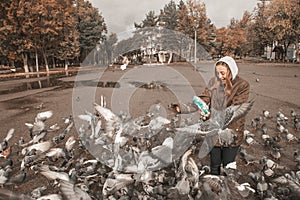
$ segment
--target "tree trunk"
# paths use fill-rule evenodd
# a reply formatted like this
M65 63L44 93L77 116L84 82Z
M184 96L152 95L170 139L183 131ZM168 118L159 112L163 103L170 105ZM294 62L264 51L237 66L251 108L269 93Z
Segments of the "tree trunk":
M68 73L68 61L69 60L65 59L65 68L66 76L70 75Z
M43 48L42 52L45 64L46 70L46 72L48 72L47 74L49 75L49 67L47 59L47 56L44 49Z
M23 65L25 73L27 73L26 76L26 78L29 78L28 72L29 74L28 61L28 55L26 53L22 53L23 63Z
M39 64L38 55L37 48L35 48L35 54L36 68L36 72L40 72L39 71ZM37 77L39 77L39 74L37 73Z
M296 46L295 44L296 50L295 49L296 52L296 56L295 54L296 60L295 58L296 62L300 62L299 53L299 37L296 37Z
M170 64L172 60L173 54L174 53L170 52L170 56L168 62L168 64Z
M55 58L53 56L52 58L52 65L55 70L56 67Z

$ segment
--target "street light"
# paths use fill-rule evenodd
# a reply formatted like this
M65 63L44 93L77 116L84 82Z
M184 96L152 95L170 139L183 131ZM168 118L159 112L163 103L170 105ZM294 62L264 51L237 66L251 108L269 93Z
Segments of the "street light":
M197 48L197 40L196 42L197 32L195 27L195 33L194 38L195 36L194 43L194 61L196 64L196 60Z
M196 63L197 57L197 30L198 26L197 21L198 20L194 19L194 63Z

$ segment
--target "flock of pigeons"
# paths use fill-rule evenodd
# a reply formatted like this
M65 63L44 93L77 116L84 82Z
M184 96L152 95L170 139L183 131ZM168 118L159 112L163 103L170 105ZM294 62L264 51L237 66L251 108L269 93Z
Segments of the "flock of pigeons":
M191 118L182 119L178 113L170 119L165 118L160 115L161 104L157 104L154 110L134 120L124 113L117 115L103 105L94 104L95 113L86 112L76 117L77 121L71 116L65 119L63 123L48 125L47 120L53 116L53 111L46 111L38 113L33 123L26 123L31 140L27 141L21 136L16 144L11 144L11 139L14 135L14 129L9 130L6 137L2 141L0 145L0 185L0 199L92 199L188 199L296 199L300 199L300 150L290 152L293 157L293 166L287 166L280 162L283 146L293 143L299 146L299 117L294 110L289 117L280 112L272 116L267 110L251 121L250 129L245 131L245 144L241 145L240 154L241 162L234 162L222 167L222 176L210 175L210 168L202 162L203 151L208 153L213 144L203 147L203 143L210 144L208 138L223 139L228 145L234 136L232 132L224 131L231 122L247 114L254 103L249 102L238 106L231 106L221 113L214 115L207 121L196 121ZM23 195L18 190L33 178L41 182L40 186ZM250 153L259 146L264 148L265 153L262 158ZM80 121L81 125L76 133L74 123ZM215 123L222 115L223 123Z

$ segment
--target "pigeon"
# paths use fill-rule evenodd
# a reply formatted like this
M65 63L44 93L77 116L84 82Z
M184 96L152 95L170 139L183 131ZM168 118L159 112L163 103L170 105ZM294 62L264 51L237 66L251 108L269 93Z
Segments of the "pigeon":
M52 142L50 141L44 141L46 142L42 142L35 144L32 145L27 147L24 147L21 152L23 154L21 155L25 155L29 152L34 149L39 152L44 152L48 151L51 147L52 146Z
M10 146L8 147L3 151L0 153L0 157L2 157L6 159L10 154L11 152L11 147Z
M266 124L264 124L266 123L262 124L261 128L262 132L263 135L267 135L267 133L268 129Z
M52 117L53 113L51 110L49 111L41 112L36 115L35 122L40 121L45 121L50 118Z
M39 187L35 189L31 192L31 197L35 199L37 199L41 197L43 192L47 189L45 186L41 186L43 187Z
M237 136L235 132L231 129L225 128L227 129L222 130L218 133L219 137L219 141L222 146L229 146L234 143L236 136Z
M68 200L81 200L83 199L88 200L92 200L88 193L79 188L72 183L68 181L64 180L60 180L60 190L61 190L64 197Z
M253 130L256 130L261 127L263 119L261 118L263 117L257 117L251 120L251 126Z
M207 183L210 189L216 194L220 193L222 190L222 182L221 177L214 175L206 175L201 178L205 184L206 183ZM205 191L205 188L204 189Z
M297 137L289 132L288 129L285 129L284 132L286 135L287 142L290 142L294 140L297 140Z
M0 189L0 199L5 199L10 200L8 199L21 200L32 200L32 199L29 195L17 193L16 191L11 191L7 189L1 188Z
M51 110L49 111L41 112L37 114L35 118L35 122L33 124L29 123L25 123L25 125L29 128L30 132L30 135L32 139L35 135L38 135L45 131L47 131L45 121L50 118L52 117L53 113Z
M293 118L297 118L298 115L297 112L293 109L292 108L290 113Z
M69 182L70 182L70 178L68 174L64 172L58 172L50 170L49 166L45 165L43 165L39 167L40 173L46 177L50 180L57 180L55 179L63 180Z
M133 183L135 181L133 178L132 174L114 174L113 177L108 177L105 182L103 186L102 192L104 196L106 196L112 194L122 188L123 188L128 185Z
M276 115L277 119L277 122L280 122L286 124L288 120L288 116L287 118L281 111L278 111Z
M261 160L261 162L263 165L263 171L265 175L269 176L273 176L275 174L274 170L277 169L286 169L286 167L281 165L280 165L272 160L267 158L266 156L263 156Z
M263 110L263 116L267 119L268 119L272 118L270 112L267 110Z
M195 162L190 156L192 152L192 150L190 149L184 153L181 159L180 167L179 169L182 175L181 174L181 178L177 183L175 187L178 190L179 194L185 195L190 193L190 181L191 179L188 180L188 172L190 172L193 179L194 184L195 183L194 187L198 187L199 176L199 171L197 166Z
M240 153L242 157L246 163L246 166L250 164L257 163L259 163L259 159L258 159L254 156L248 153L247 153L245 149L241 148Z
M244 198L248 197L251 193L255 193L255 189L252 188L249 183L243 183L235 186L238 190L239 194Z
M299 118L294 118L293 122L294 121L293 127L294 126L295 131L299 131L300 129L300 125Z
M262 172L260 171L258 172L249 172L248 175L253 181L258 182L260 179L262 175Z
M166 166L172 163L172 159L173 143L174 142L172 137L167 137L169 138L166 138L162 144L162 145L157 146L152 148L150 152L142 152L139 159L140 159L139 163L140 162L144 163L144 165L147 170L151 170L154 171ZM149 162L147 161L149 156L150 156L150 158L154 159L154 162Z
M8 181L9 177L9 173L6 171L9 171L2 168L0 170L0 185L2 188L4 184Z
M279 133L283 133L286 128L279 122L278 121L276 127L279 132Z
M208 120L202 123L198 124L193 124L193 125L181 128L176 128L177 131L190 133L204 135L204 136L217 130L222 130L226 129L229 125L240 118L245 116L252 107L254 102L252 101L250 102L244 103L240 105L233 105L228 107L221 111L213 109L212 110L211 118Z
M279 160L281 156L280 149L276 148L275 147L271 153L271 155L275 160Z
M203 185L203 189L201 195L199 199L202 200L210 199L211 200L219 200L220 198L218 194L216 194L213 190L212 192L212 187L208 184L210 183L204 182Z
M10 177L8 181L4 184L7 185L12 185L12 184L17 186L18 185L22 184L25 180L27 172L25 171L27 170L22 170L14 176Z
M0 153L1 153L6 150L7 150L7 149L9 146L8 141L12 138L14 133L14 129L10 129L7 134L5 138L4 138L0 144Z
M257 191L261 199L263 199L264 195L268 189L268 185L265 181L265 179L263 175L262 175L258 181L257 186Z
M44 103L43 102L41 103L35 107L36 109L40 110L44 108Z
M59 194L47 194L49 195L44 195L36 199L37 200L63 200L63 197Z
M59 159L59 158L63 158L65 159L67 158L66 151L65 153L64 149L60 148L52 148L45 154L46 156L47 157L52 159L52 161L55 161Z
M245 131L243 132L246 143L248 147L253 144L258 144L258 142L254 140L256 139L252 138L254 137L254 134L250 133L251 132L247 130L243 130Z

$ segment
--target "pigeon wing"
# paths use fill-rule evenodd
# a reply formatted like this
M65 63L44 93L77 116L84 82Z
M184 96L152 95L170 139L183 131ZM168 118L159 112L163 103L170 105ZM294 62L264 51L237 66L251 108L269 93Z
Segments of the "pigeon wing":
M120 118L116 115L110 110L95 103L94 102L94 106L96 110L105 120L105 125L106 133L108 133L108 135L112 136L112 134L115 129L115 128L119 127L121 122Z
M50 180L54 180L58 179L69 182L70 180L69 175L67 173L63 172L58 172L50 170L48 166L44 165L40 167L40 173L46 177Z
M28 195L23 194L19 193L14 192L16 191L11 191L7 189L1 188L0 189L0 199L16 199L31 200L32 198Z
M13 136L14 132L14 129L13 128L9 130L7 134L7 135L4 140L6 141L10 140Z
M109 109L101 106L96 103L94 103L94 106L97 112L102 116L103 116L106 121L116 121L118 120L118 116L116 115Z
M227 127L232 123L243 117L249 112L252 107L254 102L252 101L250 102L245 103L238 105L234 105L227 108L226 107L225 114L225 121L223 129Z
M204 140L200 148L199 152L198 157L201 159L208 155L211 150L215 145L219 137L218 138L218 134L219 130L215 129L211 131L205 136Z
M65 181L61 181L60 184L60 189L65 197L69 200L80 200L82 199L87 200L91 200L91 197L85 192L79 188L75 186L71 182Z

